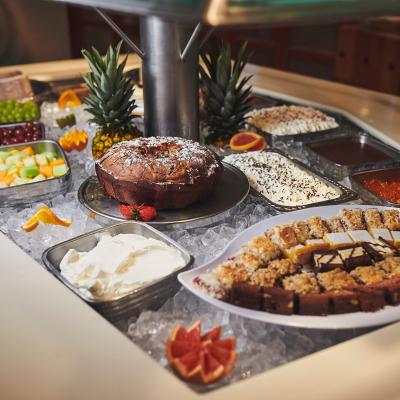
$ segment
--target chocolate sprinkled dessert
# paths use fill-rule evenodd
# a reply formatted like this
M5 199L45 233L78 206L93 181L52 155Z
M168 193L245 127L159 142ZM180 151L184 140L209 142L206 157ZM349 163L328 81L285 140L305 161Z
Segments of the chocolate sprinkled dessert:
M223 168L215 153L196 142L181 138L171 137L150 137L136 139L119 143L115 145L102 157L96 161L96 171L99 181L109 195L122 203L133 204L146 204L151 205L158 209L179 209L207 198L211 193Z

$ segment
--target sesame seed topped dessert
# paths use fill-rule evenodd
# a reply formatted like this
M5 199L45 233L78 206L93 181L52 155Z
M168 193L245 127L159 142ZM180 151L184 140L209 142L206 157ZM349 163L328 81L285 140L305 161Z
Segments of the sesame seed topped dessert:
M286 106L287 105L257 109L248 114L249 116L248 122L254 126L268 133L276 135L289 135L314 132L335 128L339 126L333 117L327 115L320 111L310 107L295 105Z
M224 158L224 161L233 165L241 170L247 177L252 187L271 201L277 204L287 206L300 206L330 200L337 199L341 194L339 191L318 177L309 173L281 154L272 152L253 152L233 154Z
M215 153L206 147L190 140L174 137L151 137L136 139L119 143L115 145L96 161L96 171L99 181L110 196L123 203L132 204L148 204L160 209L168 209L183 208L193 203L204 199L210 195L223 169L222 165Z
M317 216L301 221L278 225L248 242L243 244L237 253L214 268L193 278L194 285L214 297L241 307L281 314L321 315L351 313L361 311L368 312L377 311L387 305L400 305L400 242L398 234L400 230L400 211L388 209L380 211L373 208L365 210L355 208L341 210L339 215L324 220Z

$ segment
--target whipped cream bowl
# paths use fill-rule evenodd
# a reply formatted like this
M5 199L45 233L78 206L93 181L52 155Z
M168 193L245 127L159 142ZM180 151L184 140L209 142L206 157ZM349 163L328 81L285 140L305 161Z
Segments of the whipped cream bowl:
M131 221L117 224L90 232L54 246L46 250L42 256L42 260L48 270L71 290L105 317L110 320L118 320L127 315L134 315L136 311L158 307L179 289L180 285L176 278L177 274L190 268L194 261L193 257L178 244L162 233L143 223Z

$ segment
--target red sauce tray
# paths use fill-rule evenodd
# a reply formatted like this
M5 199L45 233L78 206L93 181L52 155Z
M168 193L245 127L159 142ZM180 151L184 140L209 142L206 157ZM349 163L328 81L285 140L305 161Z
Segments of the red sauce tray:
M392 206L396 207L400 207L400 167L395 167L391 168L385 168L353 173L350 177L352 186L360 195L365 200L375 204Z

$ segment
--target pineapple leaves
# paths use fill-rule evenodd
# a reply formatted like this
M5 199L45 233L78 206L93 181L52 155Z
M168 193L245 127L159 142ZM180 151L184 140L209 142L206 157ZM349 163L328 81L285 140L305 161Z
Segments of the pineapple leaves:
M90 51L86 50L82 50L82 54L88 63L91 71L83 77L89 89L89 95L84 101L93 117L91 121L97 124L104 133L128 132L132 130L132 121L134 117L131 112L136 108L135 100L131 99L134 92L134 83L123 73L127 62L127 57L119 63L122 40L115 46L109 46L104 57L93 47Z
M232 63L231 56L231 48L229 44L223 44L218 48L212 48L208 54L203 53L200 55L202 63L199 67L200 83L203 94L206 114L206 122L209 128L209 135L206 139L210 142L227 139L243 127L246 121L246 115L251 107L249 101L252 88L248 84L252 76L247 76L241 77L249 58L246 41L238 50L236 59Z

